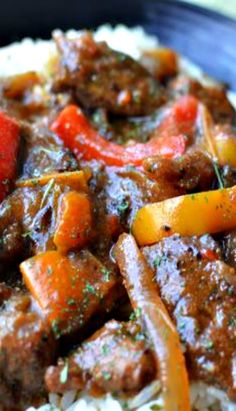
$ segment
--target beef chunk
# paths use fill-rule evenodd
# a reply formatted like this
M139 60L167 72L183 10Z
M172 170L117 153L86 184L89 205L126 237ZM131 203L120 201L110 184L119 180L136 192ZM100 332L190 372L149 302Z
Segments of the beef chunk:
M118 217L121 224L125 227L129 226L138 209L148 203L159 201L178 195L180 192L174 188L172 184L167 184L166 179L159 183L150 175L145 174L132 167L117 168L115 167L106 167L103 169L99 169L91 183L93 185L91 188L94 192L95 208L97 215L97 223L100 228L104 222L104 212Z
M156 179L158 183L164 187L172 187L172 191L176 189L176 195L199 191L209 190L211 187L215 178L215 174L212 162L204 153L198 150L192 150L177 159L164 159L161 157L155 157L147 159L144 163L144 168Z
M96 43L91 34L85 32L81 36L74 40L70 40L60 34L55 37L56 42L60 55L60 60L59 73L55 82L54 87L56 91L68 89L74 91L76 97L79 103L85 107L92 108L102 107L108 109L112 113L124 115L143 115L151 112L163 102L162 91L158 83L145 68L128 56L110 49L105 42Z
M112 320L106 324L103 328L96 332L90 339L86 341L74 352L66 359L59 360L58 365L49 367L46 374L46 384L49 391L62 393L68 390L73 389L79 390L86 389L90 390L96 388L102 390L102 392L118 392L134 393L138 391L151 381L155 374L155 367L151 352L139 327L134 322L126 323L122 323ZM65 369L68 370L64 379Z
M12 410L20 410L30 405L36 399L40 398L45 392L44 383L44 375L46 367L54 361L55 344L51 330L48 324L37 313L30 310L30 298L27 296L19 295L13 297L7 301L0 314L0 394L2 409L7 411Z
M188 368L192 380L203 380L210 384L217 385L226 390L232 399L236 400L236 392L234 382L234 373L236 349L235 329L236 319L235 315L236 293L236 276L235 269L227 265L219 259L221 257L219 248L209 235L198 238L181 238L175 235L161 241L156 245L143 248L143 252L149 263L156 273L156 279L159 286L161 295L176 325L182 340L186 347L186 356Z
M37 177L43 174L48 174L54 172L74 171L74 170L78 169L78 164L74 156L70 150L64 147L62 141L45 127L34 125L36 126L30 126L26 124L22 128L22 134L25 140L24 155L22 171L22 176L25 178Z
M12 293L12 289L9 287L4 283L0 283L0 307L5 301L5 300L9 299Z
M218 86L212 87L205 87L195 79L182 75L175 78L170 85L170 91L173 96L178 96L183 95L190 94L194 96L204 103L207 107L212 115L215 122L218 123L236 123L236 114L235 110L228 99L226 91L223 87Z
M223 250L225 259L228 264L231 265L236 268L236 230L234 230L226 234L223 240Z

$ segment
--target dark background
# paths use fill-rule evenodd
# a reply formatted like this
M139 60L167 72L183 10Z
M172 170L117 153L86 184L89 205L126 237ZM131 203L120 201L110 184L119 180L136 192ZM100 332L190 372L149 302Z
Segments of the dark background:
M148 32L156 34L164 44L171 46L188 57L201 66L204 70L218 79L226 82L236 91L236 22L213 12L180 2L165 0L82 0L39 0L35 1L21 0L4 0L1 5L0 16L0 46L5 45L27 36L35 38L49 38L51 31L55 28L67 29L72 28L93 28L101 24L109 22L113 24L122 23L132 26L138 24L143 26Z

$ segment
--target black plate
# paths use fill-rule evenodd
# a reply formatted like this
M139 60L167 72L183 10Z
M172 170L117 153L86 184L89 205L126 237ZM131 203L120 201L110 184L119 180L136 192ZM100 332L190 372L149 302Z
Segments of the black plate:
M140 24L149 32L157 35L164 44L171 46L188 57L203 68L203 70L218 79L227 83L232 89L236 90L236 22L217 13L181 2L162 0L82 0L41 0L37 1L27 0L7 0L1 3L0 22L0 46L27 36L48 38L52 29L59 27L63 29L74 28L94 27L100 24L108 22L114 24L122 22L130 26Z

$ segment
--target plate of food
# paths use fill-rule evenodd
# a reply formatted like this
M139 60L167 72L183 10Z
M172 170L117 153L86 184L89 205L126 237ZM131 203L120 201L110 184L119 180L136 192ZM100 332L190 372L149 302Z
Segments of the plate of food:
M75 26L68 31L66 22L59 30L55 19L51 39L32 40L30 30L27 38L0 48L0 237L0 411L120 411L127 410L150 411L236 411L236 271L236 109L232 60L235 52L229 45L225 53L208 60L199 67L199 62L178 37L192 27L192 43L198 50L204 40L193 31L194 23L182 16L182 32L177 14L175 24L167 30L167 20L173 21L173 11L177 9L203 22L203 32L207 16L210 25L219 24L229 34L236 33L233 21L181 4L158 2L154 4L147 2L143 18L128 26L123 24L111 25L115 17L110 16L107 23L90 30ZM141 9L133 13L137 18Z

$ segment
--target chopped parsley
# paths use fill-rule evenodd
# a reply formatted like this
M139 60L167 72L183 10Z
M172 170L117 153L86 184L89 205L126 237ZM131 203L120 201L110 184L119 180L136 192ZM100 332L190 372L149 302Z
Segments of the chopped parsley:
M107 371L103 371L102 374L105 380L108 381L111 379L111 373Z
M50 193L52 189L55 184L55 180L53 179L51 179L47 185L45 190L41 201L40 207L41 209L44 205L46 200Z
M104 355L108 355L108 354L110 350L109 346L106 344L104 344L101 348L102 354Z
M33 233L32 229L31 231L28 231L22 234L22 237L25 238L31 238Z
M96 291L94 286L88 282L87 281L85 288L85 290L84 291L92 294L96 294Z
M111 273L112 272L105 267L104 266L101 270L101 271L103 275L104 280L105 282L109 282Z
M134 321L138 319L139 317L140 319L141 313L141 307L140 309L139 307L135 309L133 313L131 313L130 318L129 316L130 321Z
M221 175L221 173L218 165L216 161L213 161L213 165L214 171L216 175L218 182L219 188L222 189L224 188L224 184L223 179Z
M59 325L59 321L58 319L54 319L52 322L52 329L57 339L58 338L59 338L61 334L61 331Z
M129 207L129 203L125 198L117 207L117 209L120 215L122 216L128 211Z
M76 304L76 303L75 299L71 298L68 298L67 303L69 306L72 306Z
M154 269L155 268L156 268L160 266L162 262L162 257L158 256L156 256L153 262Z
M203 345L204 345L205 348L209 350L212 350L214 347L214 342L213 341L209 339L210 340L206 340Z

